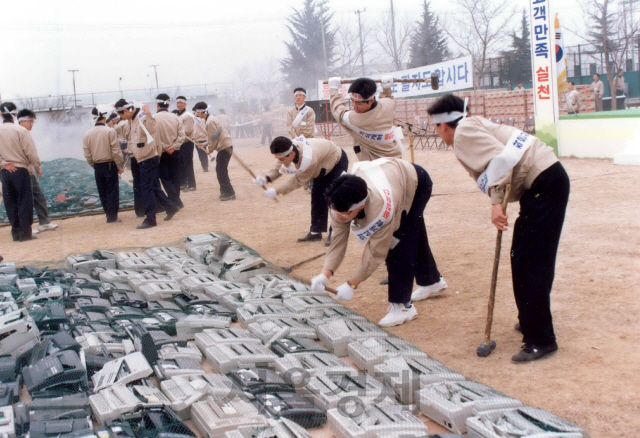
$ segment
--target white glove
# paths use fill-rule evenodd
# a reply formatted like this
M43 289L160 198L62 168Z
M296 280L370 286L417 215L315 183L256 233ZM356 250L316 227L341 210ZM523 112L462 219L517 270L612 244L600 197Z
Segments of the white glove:
M328 81L329 89L339 89L341 85L341 77L331 77Z
M325 287L328 282L328 278L323 274L322 273L312 278L311 283L311 289L315 291L321 292L325 290Z
M267 181L265 177L258 175L253 180L253 182L257 185L255 186L261 187L267 184Z
M337 287L337 292L338 292L335 297L336 300L343 301L348 301L352 299L353 298L354 290L346 281L345 283L344 283Z
M267 197L271 199L275 199L277 196L277 192L275 188L269 188L264 191L264 192Z
M393 84L393 76L385 75L387 76L382 76L381 81L381 85L383 89L389 89Z

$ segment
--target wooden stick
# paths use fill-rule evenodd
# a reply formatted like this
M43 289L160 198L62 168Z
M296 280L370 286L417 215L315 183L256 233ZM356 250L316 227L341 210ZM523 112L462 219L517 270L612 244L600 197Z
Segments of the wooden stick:
M284 270L290 273L293 269L306 263L317 259L327 254L327 251L325 251L321 253L305 259L295 263L289 266L283 267Z
M498 230L497 233L494 260L490 290L487 318L485 332L485 345L489 344L491 340L491 332L495 301L495 295L497 283L498 270L500 258L502 234L502 230ZM511 185L506 185L505 196L502 205L503 213L506 213L506 209L511 188Z
M394 78L393 81L395 83L424 83L431 84L431 79L429 78ZM340 81L343 84L349 84L353 83L356 79L344 79ZM377 83L381 83L381 79L373 79L373 81ZM329 80L325 80L321 83L327 84Z
M288 273L289 276L293 277L293 278L302 282L310 286L311 282L310 280L296 275L291 273ZM325 291L335 295L339 292L337 290L327 286L325 286Z
M232 153L232 155L243 168L255 179L256 177L255 173L247 166L244 162L236 153ZM266 191L267 189L266 185L262 185L261 187ZM274 202L279 202L277 198L273 198Z

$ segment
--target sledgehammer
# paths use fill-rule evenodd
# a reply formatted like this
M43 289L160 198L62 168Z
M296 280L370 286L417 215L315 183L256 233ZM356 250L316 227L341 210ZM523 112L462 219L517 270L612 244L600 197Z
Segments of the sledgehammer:
M395 83L426 83L431 85L432 90L439 90L439 72L432 72L430 78L394 78L393 81ZM344 79L340 82L344 84L349 84L354 82L354 79ZM374 82L381 82L381 79L375 79ZM329 83L326 79L323 83Z
M496 347L496 342L491 339L491 332L495 300L495 296L501 247L502 231L498 229L497 234L495 252L490 291L484 341L477 349L477 355L480 357L487 357ZM511 189L510 185L506 185L505 196L502 205L503 213L506 213L506 208Z

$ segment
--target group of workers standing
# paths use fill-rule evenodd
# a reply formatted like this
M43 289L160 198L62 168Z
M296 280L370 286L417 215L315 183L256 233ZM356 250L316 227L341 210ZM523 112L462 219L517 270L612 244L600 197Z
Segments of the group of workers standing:
M377 323L384 327L397 326L418 317L413 303L442 292L447 286L438 269L428 241L424 213L432 192L433 183L426 169L403 159L402 129L394 125L396 102L392 95L393 77L382 77L381 88L370 78L355 79L348 88L350 106L339 92L342 82L340 78L329 78L331 112L336 121L352 138L356 162L350 168L346 152L330 140L315 137L315 113L306 103L306 89L294 89L295 106L288 111L286 122L288 136L275 137L268 146L277 163L271 170L252 179L269 198L276 198L311 183L311 223L309 231L299 242L321 241L330 223L327 254L321 272L310 281L313 290L323 290L344 260L350 233L363 245L362 259L337 289L337 300L351 300L359 286L385 261L388 274L388 313ZM536 138L513 127L495 124L481 117L467 117L466 102L453 95L443 95L428 110L444 143L453 146L457 159L491 201L491 221L498 230L507 230L508 217L502 209L503 200L520 201L520 213L515 225L511 256L514 291L524 346L512 359L515 363L537 360L557 350L550 309L550 296L555 270L555 261L569 193L569 178L550 147ZM84 137L85 158L95 171L96 181L108 223L118 222L118 175L123 172L124 160L120 144L126 142L133 176L136 215L145 217L139 229L157 226L156 214L160 205L169 221L183 206L180 196L181 188L194 189L193 150L217 151L216 166L221 201L236 199L227 169L233 150L232 141L224 122L208 113L207 103L199 102L188 113L184 96L176 98L177 111L169 113L169 95L161 94L156 97L156 114L147 106L120 99L115 105L116 116L111 115L111 108L99 106L93 110L95 125ZM0 130L0 157L25 170L13 172L2 166L3 192L15 240L26 240L31 228L23 225L23 217L32 217L31 205L17 208L29 182L27 167L31 165L36 173L40 172L38 157L28 132L13 125L10 110L3 106L5 121ZM266 186L285 174L291 177L276 188Z

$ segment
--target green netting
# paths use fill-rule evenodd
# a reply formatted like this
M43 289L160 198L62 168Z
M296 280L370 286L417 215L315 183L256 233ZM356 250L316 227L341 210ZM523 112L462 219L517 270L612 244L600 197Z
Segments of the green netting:
M48 211L51 218L58 218L103 212L95 181L94 171L85 161L69 158L65 158L41 163L43 174L39 181L47 202ZM133 208L133 190L131 186L121 179L120 184L120 208ZM3 201L0 205L0 223L9 223Z

